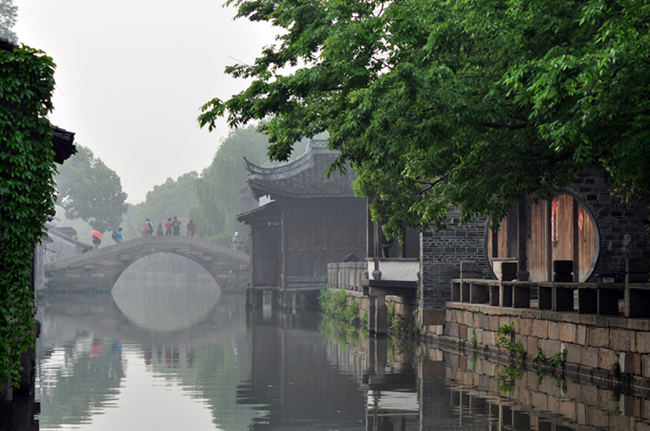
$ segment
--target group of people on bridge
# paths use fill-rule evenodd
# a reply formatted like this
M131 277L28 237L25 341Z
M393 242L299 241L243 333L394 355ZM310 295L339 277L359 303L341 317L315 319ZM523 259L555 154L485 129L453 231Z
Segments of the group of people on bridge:
M157 236L180 236L182 224L180 220L175 215L173 218L169 218L165 224L165 230L164 232L162 222L159 223L156 233ZM142 234L144 236L153 236L154 232L154 226L148 217L144 224L144 228ZM124 241L123 228L120 227L110 235L117 245L118 244ZM94 229L91 233L94 249L97 249L100 245L103 237L101 233L95 230ZM186 236L194 236L196 231L196 225L191 218L186 226Z
M175 215L172 220L171 216L165 223L165 230L163 234L163 226L161 221L159 224L156 233L157 236L181 236L181 231L182 223ZM147 217L144 228L143 236L152 236L154 231L153 225ZM196 231L196 225L191 218L186 226L186 236L194 236Z

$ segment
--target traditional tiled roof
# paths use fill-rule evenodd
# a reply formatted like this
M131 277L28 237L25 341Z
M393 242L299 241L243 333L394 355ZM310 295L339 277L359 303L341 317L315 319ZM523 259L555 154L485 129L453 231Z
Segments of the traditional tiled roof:
M299 157L287 163L270 167L261 167L253 164L245 159L248 176L248 184L254 196L258 199L262 196L269 195L273 198L280 196L306 198L341 197L354 197L352 182L356 179L356 175L350 167L346 171L346 175L342 175L337 171L332 172L328 179L327 171L338 155L338 151L326 150L326 141L309 141L306 152Z
M60 227L56 228L52 228L48 229L48 234L50 237L57 237L61 240L63 240L81 247L84 252L92 250L94 247L93 245L79 240L75 237L77 235L77 231L70 227ZM48 242L52 242L51 240Z
M73 155L77 153L76 147L73 143L75 133L63 129L56 126L53 133L53 148L55 152L55 156L54 161L62 165L64 161Z
M14 50L18 48L18 45L5 38L0 38L0 50L4 51L11 54Z
M236 217L238 222L242 223L250 224L257 220L257 221L268 222L272 222L279 221L282 215L276 201L271 201L265 205L257 207L243 213L238 214Z

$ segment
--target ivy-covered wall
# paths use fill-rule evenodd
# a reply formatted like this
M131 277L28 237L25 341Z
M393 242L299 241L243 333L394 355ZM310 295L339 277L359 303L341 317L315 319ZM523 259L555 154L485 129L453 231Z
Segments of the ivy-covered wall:
M46 117L52 109L51 98L54 86L54 61L42 52L24 46L17 49L0 50L0 313L0 378L10 378L14 385L19 384L20 356L34 344L34 298L30 282L32 271L34 247L44 233L45 214L54 212L53 197L54 193L55 155L52 142L54 128Z

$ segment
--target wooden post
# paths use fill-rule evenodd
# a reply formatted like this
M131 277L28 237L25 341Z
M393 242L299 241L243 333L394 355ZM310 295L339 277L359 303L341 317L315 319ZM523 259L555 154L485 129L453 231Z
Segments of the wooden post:
M527 270L527 254L526 250L527 236L527 220L526 213L527 207L526 202L518 202L518 227L517 231L518 239L518 264L517 281L528 281L530 273Z
M287 233L285 216L286 212L284 206L278 203L278 207L280 208L281 212L281 219L280 224L281 234L280 232L281 238L280 244L281 250L281 275L280 273L281 289L287 289L287 240L286 235Z

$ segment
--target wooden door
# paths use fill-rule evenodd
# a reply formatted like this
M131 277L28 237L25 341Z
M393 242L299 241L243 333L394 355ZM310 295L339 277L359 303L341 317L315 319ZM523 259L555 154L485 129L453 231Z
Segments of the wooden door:
M588 212L574 197L568 194L558 194L547 201L543 201L536 205L528 205L527 210L525 239L526 243L526 263L530 281L552 281L552 261L557 260L574 260L574 280L582 282L587 280L597 258L595 253L596 233L594 224ZM515 204L497 232L489 232L487 240L488 259L491 265L494 258L516 258L518 254L518 215Z
M252 279L253 286L280 286L280 270L281 263L280 259L281 255L280 242L280 227L278 222L268 222L263 225L256 225L252 226L254 238L252 250Z

